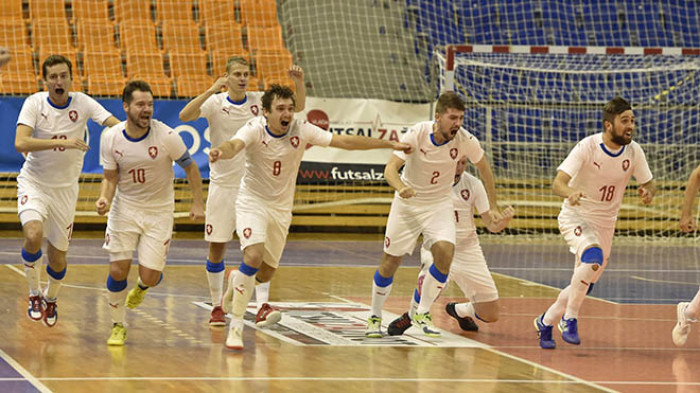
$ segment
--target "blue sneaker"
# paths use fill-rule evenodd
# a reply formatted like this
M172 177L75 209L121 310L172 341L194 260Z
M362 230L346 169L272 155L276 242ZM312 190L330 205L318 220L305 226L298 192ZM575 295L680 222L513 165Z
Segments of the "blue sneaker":
M558 328L562 334L562 339L570 344L579 345L581 341L578 334L577 325L577 319L575 318L565 319L562 317L558 324Z
M534 325L538 333L539 338L540 342L540 347L543 349L556 349L556 344L552 337L552 332L553 326L545 325L543 321L544 313L542 315L534 319Z

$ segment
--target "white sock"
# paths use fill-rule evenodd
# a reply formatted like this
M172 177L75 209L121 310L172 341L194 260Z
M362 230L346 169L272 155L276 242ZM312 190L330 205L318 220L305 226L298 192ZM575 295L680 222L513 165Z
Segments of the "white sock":
M45 290L44 296L47 300L51 301L55 301L57 297L59 291L62 286L62 280L57 280L49 275L48 278L48 284Z
M434 275L432 270L427 274L426 274L422 284L421 299L416 311L419 314L429 312L431 307L447 283L439 281Z
M584 300L590 284L595 275L594 267L601 268L598 264L582 263L577 267L575 267L569 287L570 287L569 296L564 315L564 319L578 318L579 311Z
M556 300L549 308L545 313L543 320L544 325L552 326L559 321L565 310L568 300L569 296L570 286L567 286L561 291Z
M686 316L690 319L697 319L700 315L700 288L697 293L686 309Z
M257 307L258 312L262 306L262 305L269 302L269 297L270 283L269 281L264 283L258 283L255 287L255 292Z
M464 318L469 317L473 319L477 319L474 307L472 303L468 302L469 303L459 303L455 305L455 310L458 316Z
M31 296L35 296L40 294L40 272L42 265L43 256L32 262L27 262L24 258L20 257L24 270L27 280Z
M231 314L233 318L242 319L245 313L248 304L253 295L255 284L255 276L250 276L240 272L240 269L237 274L235 274L232 284L234 288L233 305Z
M111 318L113 323L121 323L123 326L125 319L125 300L127 296L127 291L125 288L124 290L117 292L108 291L109 306Z
M389 284L388 286L384 287L379 287L373 280L372 295L372 301L371 314L380 318L382 317L382 311L384 304L388 297L391 291L393 284Z
M207 277L209 285L210 292L212 304L214 306L220 306L223 293L224 282L225 278L225 270L218 272L211 272L207 271Z

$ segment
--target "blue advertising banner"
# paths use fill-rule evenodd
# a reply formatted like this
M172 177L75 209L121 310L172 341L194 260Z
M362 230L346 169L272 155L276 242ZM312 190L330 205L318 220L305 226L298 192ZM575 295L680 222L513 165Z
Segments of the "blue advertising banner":
M191 154L198 164L203 178L209 178L208 154L210 146L208 125L205 119L199 119L193 122L184 123L179 120L179 112L188 102L184 100L156 100L154 104L154 113L153 118L158 119L176 130L183 139ZM24 161L23 156L14 149L15 125L25 97L1 97L0 102L0 116L2 127L2 143L0 143L0 172L19 172ZM89 120L88 125L88 142L91 149L85 154L83 173L102 173L102 169L99 163L99 147L100 135L104 127ZM98 102L120 120L124 120L125 116L121 100L111 99L97 99ZM186 177L184 172L177 164L175 168L175 176L181 178Z

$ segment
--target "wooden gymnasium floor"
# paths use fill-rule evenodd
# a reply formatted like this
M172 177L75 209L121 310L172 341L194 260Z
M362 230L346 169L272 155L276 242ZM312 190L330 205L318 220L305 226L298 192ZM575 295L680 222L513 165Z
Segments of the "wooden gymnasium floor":
M502 302L502 319L494 325L481 324L479 333L464 333L443 311L446 302L459 298L459 292L451 287L432 310L436 324L447 332L443 340L428 339L409 330L404 338L365 339L362 334L370 300L371 277L381 254L381 239L359 240L342 235L290 239L271 289L271 301L284 309L283 323L270 329L245 328L245 351L231 352L223 346L226 330L208 328L208 292L203 261L207 245L201 240L175 239L162 285L151 290L140 308L127 311L128 341L124 348L109 348L105 342L111 328L105 290L107 260L98 238L75 239L70 247L68 276L59 298L59 323L51 329L26 318L26 282L17 259L22 240L4 234L0 242L0 297L2 301L0 324L0 392L161 392L463 392L700 392L700 326L695 326L685 349L674 348L669 334L675 321L675 301L691 298L698 286L698 257L695 248L616 246L613 263L583 308L580 325L582 346L567 345L556 334L557 350L540 350L532 323L569 279L571 259L562 243L513 245L487 244L484 248L498 284ZM416 256L408 258L398 275L385 311L385 324L406 308L417 271ZM230 266L241 257L234 242L228 256ZM132 269L129 288L136 282L136 269Z

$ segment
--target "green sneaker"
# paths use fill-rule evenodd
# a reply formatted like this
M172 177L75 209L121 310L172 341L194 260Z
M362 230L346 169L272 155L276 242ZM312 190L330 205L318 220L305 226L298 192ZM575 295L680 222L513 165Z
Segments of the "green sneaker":
M365 336L369 338L382 338L383 336L381 329L381 319L373 314L368 320L365 332Z
M426 336L433 337L441 337L441 332L433 325L432 318L429 312L419 314L415 313L412 319L414 325L420 328Z
M141 289L137 284L128 294L126 300L126 307L133 309L137 307L142 303L148 289Z
M112 329L111 334L108 340L107 339L107 344L111 346L124 346L126 339L126 328L120 323L114 323Z

